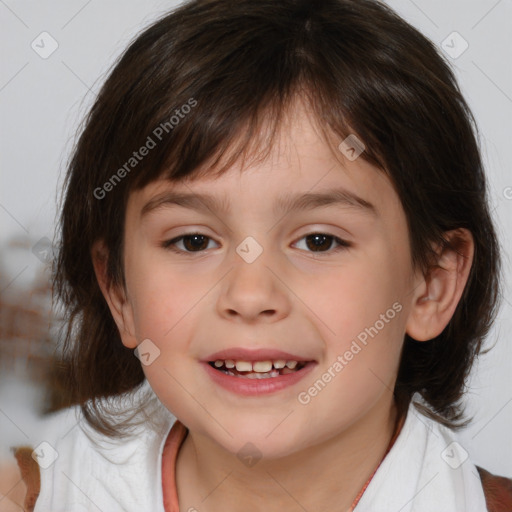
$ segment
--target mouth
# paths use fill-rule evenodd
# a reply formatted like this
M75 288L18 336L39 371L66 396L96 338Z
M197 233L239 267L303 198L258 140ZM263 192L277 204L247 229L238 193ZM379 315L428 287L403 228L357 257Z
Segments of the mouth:
M213 383L236 395L248 397L259 397L276 393L282 391L287 388L291 389L315 369L317 361L285 358L282 352L278 354L274 352L271 359L267 351L267 357L258 361L255 354L245 355L245 359L222 359L219 354L202 362L202 364ZM286 356L294 357L291 353Z
M255 361L234 360L228 359L226 360L218 359L214 361L208 361L208 364L214 369L227 375L244 379L267 379L276 378L280 376L299 372L305 367L310 364L314 364L314 361L302 361L279 359L275 360Z

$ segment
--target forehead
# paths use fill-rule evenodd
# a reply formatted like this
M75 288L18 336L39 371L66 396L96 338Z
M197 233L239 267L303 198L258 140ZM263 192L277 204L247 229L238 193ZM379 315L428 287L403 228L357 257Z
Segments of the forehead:
M283 212L305 210L335 205L357 212L378 217L391 201L396 204L397 198L393 186L385 173L362 158L351 159L347 157L346 146L331 133L319 130L318 123L304 104L298 101L287 113L272 143L271 149L264 160L250 160L248 165L236 162L219 177L209 172L208 164L203 164L193 178L185 178L179 181L159 179L132 193L128 202L129 209L141 219L161 208L174 206L199 211L232 214L238 206L255 210L264 207L275 215ZM326 133L331 136L326 141Z

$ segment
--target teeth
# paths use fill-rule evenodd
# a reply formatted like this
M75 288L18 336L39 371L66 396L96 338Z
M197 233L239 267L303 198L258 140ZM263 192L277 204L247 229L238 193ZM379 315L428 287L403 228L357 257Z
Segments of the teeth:
M278 377L280 374L278 370L273 370L267 373L252 373L254 372L243 374L236 374L229 370L220 370L228 375L244 379L258 379L256 380Z
M243 376L246 378L253 379L265 379L269 378L278 377L279 375L279 371L277 370L273 370L267 373L249 373Z
M254 372L264 373L268 372L272 370L272 361L257 361L259 362L255 362L252 364L252 368Z
M248 372L252 371L252 363L247 361L236 361L236 368L238 372L244 371Z
M287 368L291 370L295 369L299 362L292 360L288 361L284 360L277 360L273 361L269 360L252 362L242 360L238 361L230 360L222 361L224 360L217 360L213 362L216 368L220 368L223 366L228 369L236 368L237 372L246 372L267 373L274 369L278 370Z

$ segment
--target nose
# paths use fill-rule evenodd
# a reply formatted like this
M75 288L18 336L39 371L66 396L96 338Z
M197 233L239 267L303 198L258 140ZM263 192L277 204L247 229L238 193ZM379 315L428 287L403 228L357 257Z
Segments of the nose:
M234 257L233 267L224 280L217 304L218 314L229 320L248 323L262 322L275 322L287 316L290 310L290 298L288 288L285 284L282 276L283 272L279 270L278 266L270 264L269 258L264 257L265 252L254 261L249 263L237 255Z

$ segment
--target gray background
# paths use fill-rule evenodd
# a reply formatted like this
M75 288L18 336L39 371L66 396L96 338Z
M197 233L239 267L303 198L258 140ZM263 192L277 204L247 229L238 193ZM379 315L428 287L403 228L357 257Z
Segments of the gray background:
M94 98L111 64L138 31L177 3L169 1L113 0L26 1L0 0L2 64L0 79L1 180L0 185L0 245L10 286L30 283L43 264L26 248L8 247L7 240L13 237L30 237L34 242L44 237L53 238L57 196L78 125ZM504 249L505 282L505 299L487 344L497 344L488 355L482 357L473 372L467 396L467 411L475 416L473 423L460 434L460 440L474 462L493 472L512 477L512 444L510 436L512 421L512 319L511 264L512 244L509 227L512 220L512 183L510 141L510 120L512 116L512 38L510 28L512 13L512 0L461 0L453 1L389 0L389 5L439 46L442 52L449 44L454 52L461 49L462 40L448 36L456 31L469 45L466 51L456 58L448 57L454 67L462 89L476 117L481 133L482 150L490 181L492 209ZM31 436L36 429L29 407L38 398L29 388L5 377L0 379L0 427L3 443L21 439L18 426ZM57 50L45 60L31 48L31 44L45 30L58 44Z

